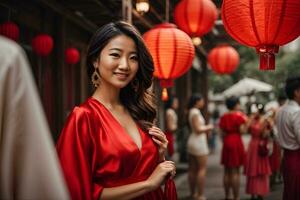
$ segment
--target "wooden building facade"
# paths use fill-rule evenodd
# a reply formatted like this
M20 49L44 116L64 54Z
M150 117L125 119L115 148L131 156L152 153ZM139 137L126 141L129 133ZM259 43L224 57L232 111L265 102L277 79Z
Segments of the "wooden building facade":
M85 100L92 92L92 85L86 72L85 57L89 40L95 30L102 25L112 21L124 19L124 13L122 13L122 3L129 0L66 0L62 1L54 0L2 0L0 3L0 23L10 20L17 24L20 29L20 38L18 42L25 50L29 59L35 79L37 84L54 140L58 137L64 122L71 109ZM207 93L208 87L207 82L206 47L200 48L196 47L196 54L200 62L201 68L197 70L193 68L183 76L175 81L175 86L169 92L175 94L179 97L180 106L179 115L183 120L179 120L181 126L185 122L184 117L185 110L189 96L195 92L201 92L207 100ZM164 1L156 0L151 0L151 7L149 13L142 15L138 13L135 9L132 9L132 23L143 33L155 25L164 22L165 14L165 6ZM36 35L41 33L46 33L52 36L54 43L54 47L49 56L43 57L39 56L32 51L31 42ZM69 47L74 47L78 49L80 53L80 62L74 65L69 65L64 62L64 50ZM160 90L157 83L155 88L159 102L159 122L161 127L163 127L163 104L160 100ZM172 10L179 0L170 1L170 20L172 23ZM207 45L213 46L212 43L206 42ZM211 40L211 36L207 36L207 40Z

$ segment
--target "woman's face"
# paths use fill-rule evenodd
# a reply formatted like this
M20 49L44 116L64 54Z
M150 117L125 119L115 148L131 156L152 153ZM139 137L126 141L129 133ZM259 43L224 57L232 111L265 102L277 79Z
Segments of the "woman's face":
M124 35L120 35L111 39L101 52L99 57L93 65L98 68L100 75L100 87L103 85L110 85L116 88L120 89L125 87L135 76L137 72L139 67L138 62L137 51L135 43L130 37Z
M197 101L195 106L199 109L202 109L204 107L205 103L204 99L203 98Z
M176 98L174 98L172 104L172 108L176 110L177 108L178 110L179 104L178 99Z

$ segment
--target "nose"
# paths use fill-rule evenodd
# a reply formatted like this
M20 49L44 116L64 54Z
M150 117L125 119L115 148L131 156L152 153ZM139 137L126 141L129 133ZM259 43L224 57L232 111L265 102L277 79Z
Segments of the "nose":
M130 66L127 58L126 57L122 57L124 58L121 58L119 65L119 69L123 70L127 70L126 71L130 69Z

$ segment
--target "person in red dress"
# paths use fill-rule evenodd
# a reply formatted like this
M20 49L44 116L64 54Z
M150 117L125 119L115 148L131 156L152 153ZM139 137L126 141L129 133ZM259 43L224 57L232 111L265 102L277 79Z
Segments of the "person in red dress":
M271 133L272 127L268 120L269 120L264 114L264 106L261 104L253 104L251 108L255 108L251 117L249 129L248 130L251 135L251 140L248 147L246 155L245 164L245 174L247 178L246 187L246 193L251 194L251 199L261 199L269 193L269 177L271 174L271 170L269 160L269 154L263 155L263 156L259 154L259 147L261 143L261 139L264 138L267 140Z
M163 132L158 128L154 126L156 111L152 92L149 88L152 84L154 68L152 58L145 45L140 34L133 26L125 22L117 22L107 24L97 30L90 42L87 54L87 68L88 74L96 88L92 96L79 106L75 107L67 119L57 144L57 150L72 199L84 200L99 199L111 200L116 199L163 200L168 199L172 200L177 199L175 185L171 178L175 175L175 166L173 161L164 161L164 156L167 146L167 140ZM166 182L164 191L159 187Z
M240 106L238 98L234 97L226 99L226 105L229 111L223 115L220 119L219 126L223 134L223 145L221 159L221 164L224 165L224 178L223 178L225 193L225 198L229 200L230 192L231 188L233 192L234 200L239 200L240 172L240 168L244 163L244 158L245 152L241 137L241 133L246 129L247 116L240 111Z

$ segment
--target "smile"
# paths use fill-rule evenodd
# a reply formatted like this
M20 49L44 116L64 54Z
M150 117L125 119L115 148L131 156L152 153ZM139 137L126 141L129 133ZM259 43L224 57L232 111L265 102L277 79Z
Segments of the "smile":
M122 73L114 73L114 75L118 77L120 79L126 79L129 75L130 74Z

